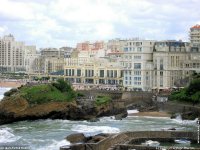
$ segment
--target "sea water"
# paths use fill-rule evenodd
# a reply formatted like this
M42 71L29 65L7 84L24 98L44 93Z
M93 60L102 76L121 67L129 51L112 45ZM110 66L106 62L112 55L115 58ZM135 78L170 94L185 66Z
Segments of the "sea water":
M5 92L10 90L12 88L7 87L7 88L0 87L0 101L3 99L4 95Z
M157 130L166 130L173 127L179 130L185 130L196 131L197 129L195 121L182 121L181 118L172 119L165 117L157 117L159 118L151 117L145 117L129 116L121 120L115 120L114 117L103 117L97 122L80 121L60 120L59 119L55 120L48 119L44 120L28 121L23 121L10 124L2 125L0 127L0 145L28 145L33 150L59 150L59 146L67 145L71 144L64 138L69 134L81 132L88 136L94 135L100 133L117 133L125 131L137 131L152 130L150 131ZM1 94L7 90L2 88L1 88ZM132 111L127 111L130 113L138 113L134 110Z

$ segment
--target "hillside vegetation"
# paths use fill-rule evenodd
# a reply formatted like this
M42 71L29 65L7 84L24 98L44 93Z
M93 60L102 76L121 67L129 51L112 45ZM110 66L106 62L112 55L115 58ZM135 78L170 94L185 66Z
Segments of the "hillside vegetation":
M173 92L170 97L170 100L183 101L188 102L193 104L197 104L200 103L200 78L195 78L190 84L189 86L185 88L178 91Z
M75 99L76 95L76 93L67 82L62 79L59 79L57 82L49 84L40 84L31 86L27 85L28 86L24 86L17 92L17 96L18 95L25 98L29 103L30 104L40 104L50 102L52 101L57 102L72 101ZM13 94L8 92L12 92L12 90L10 91L5 93L5 96L10 96Z
M111 102L111 97L109 96L100 96L100 95L96 97L95 102L97 106L101 105L108 104Z

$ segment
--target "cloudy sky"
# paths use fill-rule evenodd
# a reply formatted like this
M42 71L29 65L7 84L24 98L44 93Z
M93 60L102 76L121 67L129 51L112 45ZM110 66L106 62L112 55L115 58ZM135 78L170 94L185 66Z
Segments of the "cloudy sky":
M17 40L26 42L28 44L36 45L37 48L48 47L75 46L77 42L89 40L91 41L100 40L106 40L116 38L127 38L138 37L146 39L162 40L167 39L172 39L188 41L188 32L190 27L200 22L200 0L0 0L0 36L10 33L14 35Z

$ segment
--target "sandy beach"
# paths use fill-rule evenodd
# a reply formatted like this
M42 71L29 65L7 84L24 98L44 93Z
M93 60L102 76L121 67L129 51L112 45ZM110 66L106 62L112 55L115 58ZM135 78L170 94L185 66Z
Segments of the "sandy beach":
M11 87L15 88L19 87L25 83L18 81L0 81L0 87Z
M139 112L137 113L133 113L128 115L131 116L142 116L155 117L171 117L171 115L169 113L165 112Z

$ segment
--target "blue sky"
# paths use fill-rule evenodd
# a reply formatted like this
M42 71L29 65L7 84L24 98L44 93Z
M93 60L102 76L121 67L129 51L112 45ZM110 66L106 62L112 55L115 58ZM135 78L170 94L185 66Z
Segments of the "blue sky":
M138 37L146 39L159 40L174 39L188 41L188 36L189 28L194 25L200 23L200 0L0 0L0 36L10 33L14 35L16 39L31 45L36 45L38 49L42 47L52 47L75 46L77 42L102 40L106 40L116 38L127 38Z

